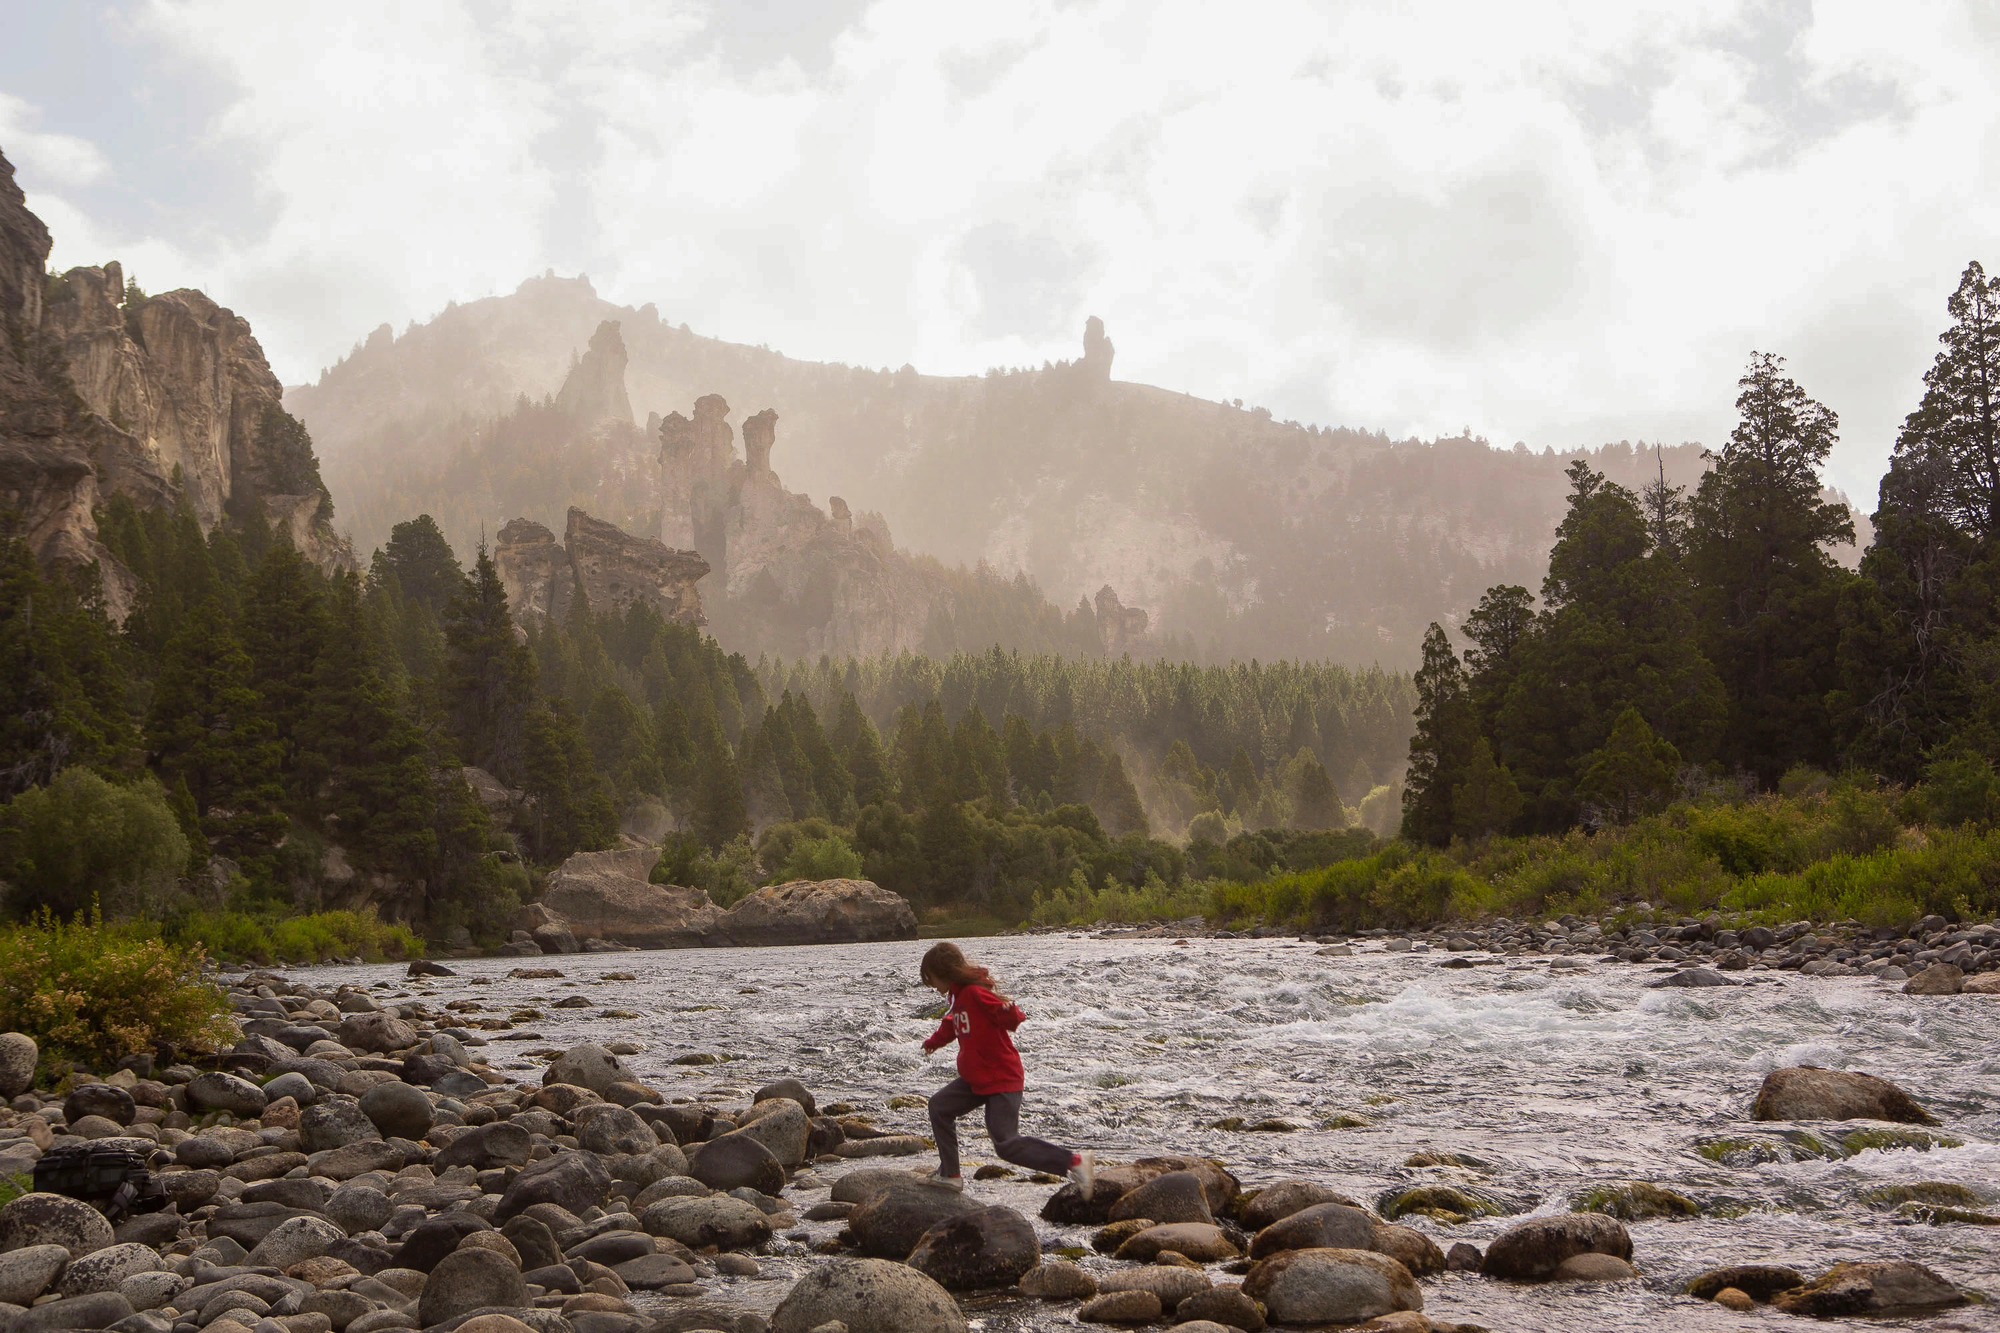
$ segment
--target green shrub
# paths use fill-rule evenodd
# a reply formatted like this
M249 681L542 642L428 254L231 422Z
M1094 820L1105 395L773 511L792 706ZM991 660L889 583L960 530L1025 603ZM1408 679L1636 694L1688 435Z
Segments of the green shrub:
M202 977L203 952L144 935L138 926L109 924L95 918L66 923L47 915L0 933L0 1029L21 1031L37 1041L45 1060L76 1059L101 1067L126 1055L148 1051L162 1041L181 1048L208 1049L227 1037L228 1002L220 989Z
M149 776L129 786L116 786L88 769L73 766L60 772L48 786L28 789L0 808L0 878L9 885L6 901L10 914L21 919L44 910L66 918L97 905L115 917L158 914L188 858L188 843L158 782Z
M861 878L863 868L861 858L843 837L836 834L823 838L808 838L797 841L774 877L776 881L850 879Z
M171 918L165 928L166 938L181 945L196 947L219 959L235 961L313 963L357 956L369 961L421 957L425 951L422 940L403 924L382 922L372 913L337 911L286 918L261 918L239 911L204 912L190 911Z

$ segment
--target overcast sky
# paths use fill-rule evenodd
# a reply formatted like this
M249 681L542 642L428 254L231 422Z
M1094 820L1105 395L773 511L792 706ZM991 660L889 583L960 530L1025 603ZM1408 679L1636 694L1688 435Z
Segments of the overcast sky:
M120 259L148 290L197 284L250 319L286 381L312 378L378 323L404 324L551 268L701 331L813 358L957 373L1076 355L1084 316L1102 315L1118 347L1117 376L1270 407L1282 419L1563 447L1621 439L1721 441L1733 421L1734 382L1752 349L1776 351L1844 423L1832 479L1868 506L1898 422L1914 404L1956 278L1969 258L2000 264L2000 21L1992 4L1838 3L1185 3L795 0L292 5L0 1L0 141L66 265Z

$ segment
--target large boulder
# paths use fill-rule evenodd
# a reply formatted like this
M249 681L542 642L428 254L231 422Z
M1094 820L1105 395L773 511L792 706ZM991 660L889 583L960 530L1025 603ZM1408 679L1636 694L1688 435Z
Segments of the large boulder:
M297 1216L286 1220L270 1231L252 1250L246 1263L284 1270L295 1264L326 1254L347 1233L339 1226L323 1217Z
M1337 1203L1352 1207L1359 1207L1354 1199L1317 1182L1300 1179L1285 1179L1261 1188L1241 1206L1241 1219L1250 1230L1259 1230L1306 1208L1325 1203Z
M769 1109L722 1138L745 1137L757 1139L785 1168L797 1167L805 1161L813 1124L800 1105L790 1099L779 1099L756 1104Z
M1487 1277L1540 1282L1551 1278L1564 1261L1578 1254L1598 1253L1629 1261L1633 1253L1631 1238L1624 1224L1611 1216L1592 1213L1574 1213L1530 1218L1511 1227L1490 1243L1480 1269Z
M27 1193L0 1207L0 1253L32 1246L61 1245L74 1260L114 1244L113 1228L103 1215L82 1201L55 1193Z
M589 1151L609 1156L644 1155L652 1152L660 1146L657 1135L646 1123L627 1108L601 1103L579 1111L577 1133L579 1146Z
M1903 988L1904 993L1915 995L1951 995L1961 993L1964 987L1965 977L1963 971L1953 964L1937 962L1908 978Z
M363 1185L346 1185L335 1190L329 1197L323 1209L324 1214L348 1236L379 1229L393 1213L394 1205L382 1191Z
M553 1203L577 1215L602 1202L610 1190L611 1176L595 1154L568 1151L527 1165L506 1188L492 1220L502 1223L537 1203Z
M303 1148L310 1154L351 1144L379 1140L383 1135L356 1100L344 1097L330 1097L300 1111L298 1132Z
M1403 1310L1422 1311L1424 1298L1414 1279L1399 1261L1371 1251L1345 1248L1291 1250L1255 1264L1242 1283L1243 1294L1263 1304L1267 1320L1275 1324L1354 1323Z
M908 1264L951 1291L1012 1286L1040 1260L1040 1246L1034 1227L1017 1210L993 1205L952 1217L926 1230L907 1259Z
M731 1133L698 1145L688 1156L688 1172L694 1179L711 1188L725 1191L746 1186L774 1196L784 1187L784 1167L766 1146L756 1138L737 1133Z
M158 1271L163 1267L159 1254L147 1245L131 1242L109 1246L71 1262L62 1275L57 1289L64 1298L119 1289L125 1279L140 1273Z
M26 1092L32 1085L39 1057L38 1047L32 1038L18 1032L0 1033L0 1098L10 1099Z
M1881 1315L1931 1310L1965 1303L1966 1297L1950 1282L1924 1266L1909 1260L1840 1263L1809 1285L1776 1294L1772 1299L1773 1307L1791 1314L1825 1318L1855 1315Z
M847 1221L861 1251L870 1257L904 1261L927 1232L945 1220L980 1209L978 1204L944 1182L905 1175L901 1180L885 1182L886 1187L859 1203Z
M1849 1071L1833 1071L1810 1065L1775 1070L1766 1076L1750 1114L1754 1121L1832 1120L1868 1119L1934 1126L1939 1122L1895 1084L1871 1075Z
M1375 1219L1359 1209L1336 1203L1324 1203L1300 1210L1260 1231L1252 1242L1251 1258L1259 1260L1284 1251L1320 1248L1375 1250Z
M134 1119L136 1104L131 1094L122 1088L106 1083L83 1084L70 1094L64 1104L64 1115L66 1122L72 1125L84 1117L94 1115L110 1120L119 1126L129 1126Z
M438 1171L465 1164L479 1170L508 1166L525 1166L531 1158L533 1146L532 1136L526 1128L510 1121L495 1121L460 1133L436 1155L433 1165Z
M421 1139L429 1132L435 1117L434 1108L428 1096L418 1088L406 1082L384 1082L369 1090L360 1099L359 1108L385 1138Z
M1416 1277L1420 1278L1446 1271L1447 1255L1428 1236L1412 1228L1391 1223L1377 1223L1374 1227L1373 1244L1368 1247L1398 1260Z
M70 1261L69 1251L60 1244L34 1244L0 1254L0 1303L19 1306L29 1305L56 1282Z
M1163 1252L1172 1252L1200 1263L1212 1262L1236 1258L1241 1251L1217 1225L1199 1223L1173 1223L1149 1227L1125 1239L1116 1249L1115 1258L1151 1264Z
M575 853L551 874L540 905L563 921L577 940L602 940L649 948L687 947L703 944L722 914L703 890L647 882L661 855L657 847L609 851Z
M1158 1223L1212 1223L1214 1218L1205 1196L1200 1178L1190 1171L1174 1171L1159 1175L1124 1194L1110 1210L1108 1216L1111 1221L1145 1218Z
M810 1270L793 1288L771 1316L770 1333L810 1333L836 1321L852 1333L966 1333L968 1324L953 1298L933 1279L905 1265L873 1259L841 1260Z
M482 1247L465 1247L442 1257L430 1271L419 1301L417 1315L426 1328L478 1309L495 1307L518 1308L530 1304L522 1272L501 1253Z
M818 1116L819 1112L816 1100L811 1092L797 1079L788 1077L776 1080L758 1089L754 1094L753 1101L759 1104L767 1101L780 1099L791 1100L800 1105L809 1118Z
M261 1087L244 1079L218 1071L211 1071L197 1076L185 1085L187 1098L192 1108L198 1112L220 1110L244 1117L259 1115L267 1104L267 1098Z
M763 946L914 939L917 922L908 900L867 880L837 879L824 881L797 880L760 889L734 904L714 925L708 942L715 944Z
M724 1250L745 1248L762 1243L772 1235L769 1220L759 1208L741 1199L723 1195L702 1198L676 1197L662 1200L647 1207L640 1223L650 1235L665 1237L695 1249L712 1244Z
M351 1014L346 1017L335 1031L334 1040L354 1052L382 1054L403 1050L416 1045L421 1037L409 1023L387 1013L377 1011Z
M482 1219L468 1212L445 1212L425 1219L412 1230L393 1255L392 1267L428 1273L445 1258L456 1251L468 1235L492 1229Z
M570 1048L551 1062L543 1076L544 1085L565 1084L586 1088L601 1097L616 1083L636 1081L637 1075L616 1056L595 1043L582 1043Z

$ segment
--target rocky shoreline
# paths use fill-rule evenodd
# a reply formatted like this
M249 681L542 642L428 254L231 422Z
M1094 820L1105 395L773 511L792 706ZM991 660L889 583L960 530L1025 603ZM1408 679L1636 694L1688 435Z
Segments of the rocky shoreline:
M1296 1176L1247 1185L1216 1159L1168 1154L1104 1167L1091 1198L1049 1177L1040 1218L1075 1235L1075 1247L1047 1242L1016 1208L981 1202L982 1180L1029 1189L1008 1167L986 1166L964 1194L895 1161L928 1154L929 1144L845 1103L823 1106L797 1080L671 1099L626 1065L621 1043L522 1052L549 1060L538 1083L519 1083L484 1058L477 978L426 962L410 968L444 990L405 997L309 985L267 971L228 978L242 1038L220 1057L161 1066L142 1056L103 1076L74 1071L62 1096L29 1090L36 1054L25 1036L0 1035L0 1174L30 1172L45 1153L81 1144L141 1153L168 1206L112 1220L82 1200L32 1192L0 1206L0 1331L16 1333L74 1328L136 1333L684 1333L957 1333L971 1327L961 1302L1006 1292L1090 1325L1174 1325L1193 1333L1336 1324L1376 1330L1474 1329L1423 1315L1425 1283L1444 1274L1508 1283L1595 1284L1633 1281L1646 1266L1625 1223L1670 1215L1682 1201L1670 1191L1629 1181L1574 1200L1575 1212L1522 1217L1479 1248L1439 1242L1406 1219L1448 1219L1466 1191L1435 1184L1368 1205ZM1819 1274L1759 1263L1709 1269L1685 1286L1692 1299L1813 1316L1938 1312L1969 1298L1936 1272L1906 1259L1840 1263ZM1791 1067L1768 1075L1748 1115L1794 1137L1819 1130L1908 1135L1937 1118L1899 1087L1864 1074ZM1932 1221L1995 1222L1966 1198L1911 1200ZM798 1278L772 1309L734 1299L731 1281Z
M2000 994L2000 923L1953 924L1938 916L1926 916L1908 931L1866 927L1855 921L1730 927L1720 917L1664 919L1644 906L1601 918L1567 914L1543 921L1454 923L1425 931L1368 930L1349 934L1306 934L1264 925L1240 931L1208 930L1202 917L1150 926L1122 926L1100 921L1088 929L1096 939L1288 938L1321 945L1324 957L1343 957L1359 951L1445 954L1438 967L1468 967L1510 959L1534 959L1557 968L1584 966L1591 962L1655 965L1669 975L1657 985L1720 985L1744 978L1721 975L1794 970L1804 975L1831 978L1864 976L1901 985L1908 994ZM1009 934L1074 934L1071 928L1040 927Z

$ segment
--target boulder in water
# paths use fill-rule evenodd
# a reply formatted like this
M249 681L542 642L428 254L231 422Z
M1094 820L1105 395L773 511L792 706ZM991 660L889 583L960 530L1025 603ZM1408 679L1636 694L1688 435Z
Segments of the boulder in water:
M712 929L710 943L741 945L791 945L909 939L916 934L916 915L906 899L868 880L837 879L824 881L796 880L756 890L723 913Z
M1200 1178L1190 1171L1174 1171L1158 1175L1125 1193L1109 1210L1108 1217L1113 1222L1135 1218L1147 1218L1157 1223L1213 1223L1214 1219Z
M1276 1324L1355 1323L1402 1310L1422 1311L1424 1298L1415 1281L1399 1261L1371 1251L1345 1248L1325 1248L1288 1251L1257 1263L1243 1281L1242 1293L1264 1305L1266 1318Z
M1356 1201L1320 1183L1299 1179L1288 1179L1276 1182L1259 1190L1242 1205L1240 1214L1244 1225L1252 1230L1260 1230L1305 1208L1324 1203L1336 1203L1351 1207L1359 1207Z
M1066 1259L1050 1258L1026 1273L1017 1282L1022 1294L1052 1301L1086 1300L1097 1294L1097 1282L1091 1275Z
M1751 1111L1751 1119L1763 1121L1830 1120L1870 1119L1931 1126L1940 1123L1894 1083L1864 1073L1828 1070L1811 1065L1776 1069L1766 1076Z
M1175 1310L1176 1326L1185 1329L1202 1321L1209 1321L1213 1326L1240 1330L1244 1333L1261 1333L1265 1326L1264 1314L1255 1301L1245 1295L1239 1287L1224 1286L1193 1294L1179 1303Z
M1032 1225L1014 1209L994 1205L950 1217L925 1231L906 1262L949 1290L958 1291L1011 1286L1038 1264L1040 1245Z
M1729 986L1738 984L1715 970L1702 967L1691 967L1650 983L1651 988L1708 988Z
M737 1133L729 1133L701 1144L688 1156L688 1171L693 1178L710 1188L725 1191L746 1186L774 1196L784 1187L784 1169L776 1156L757 1138Z
M792 1289L771 1316L770 1333L809 1333L837 1320L851 1333L967 1333L967 1322L952 1297L931 1278L905 1265L877 1259L842 1260L811 1270Z
M1961 993L1964 987L1964 972L1958 967L1950 963L1936 962L1908 978L1903 988L1904 993L1915 995L1951 995Z
M1899 1260L1841 1263L1808 1285L1775 1294L1772 1306L1787 1313L1822 1318L1900 1313L1941 1308L1965 1303L1966 1297L1951 1283L1923 1265L1911 1261Z
M1077 1313L1077 1322L1109 1324L1147 1324L1159 1320L1164 1310L1163 1302L1152 1292L1134 1289L1102 1293L1084 1303Z
M849 1218L849 1227L863 1253L871 1258L905 1260L927 1231L945 1220L979 1209L979 1205L945 1183L907 1176L861 1202Z
M1686 1294L1700 1300L1714 1300L1722 1290L1734 1288L1744 1292L1755 1300L1767 1301L1780 1292L1803 1286L1804 1278L1797 1270L1785 1266L1754 1264L1732 1266L1708 1270L1691 1280L1685 1288Z
M1420 1278L1446 1271L1447 1256L1429 1237L1415 1229L1391 1223L1378 1223L1374 1225L1373 1250L1397 1259L1415 1276ZM1473 1272L1478 1268L1475 1260Z
M816 1117L820 1114L816 1100L811 1092L796 1078L781 1078L758 1089L753 1096L753 1103L779 1099L791 1100L799 1104L809 1118Z
M1574 1213L1531 1218L1509 1228L1492 1242L1485 1253L1481 1271L1488 1276L1514 1280L1541 1281L1550 1278L1564 1261L1577 1254L1599 1253L1630 1261L1632 1243L1624 1224L1612 1217L1594 1213Z
M1552 1280L1559 1282L1612 1282L1632 1280L1637 1277L1637 1272L1627 1261L1608 1254L1584 1253L1571 1256L1559 1264L1552 1275Z
M595 1043L581 1043L570 1048L551 1062L543 1076L544 1085L563 1084L586 1088L601 1098L614 1083L634 1081L637 1077L622 1060Z
M1200 1264L1237 1258L1240 1251L1218 1226L1207 1223L1191 1222L1157 1225L1145 1228L1127 1238L1116 1247L1115 1258L1150 1264L1164 1251L1179 1254Z
M687 947L704 943L722 913L700 889L649 883L649 875L661 856L658 848L574 853L551 874L540 905L561 920L576 939L613 941L648 948Z
M1363 1211L1337 1203L1313 1205L1289 1216L1260 1231L1252 1243L1251 1258L1260 1260L1285 1251L1324 1248L1371 1250L1375 1248L1375 1220Z

